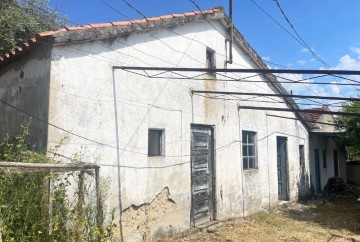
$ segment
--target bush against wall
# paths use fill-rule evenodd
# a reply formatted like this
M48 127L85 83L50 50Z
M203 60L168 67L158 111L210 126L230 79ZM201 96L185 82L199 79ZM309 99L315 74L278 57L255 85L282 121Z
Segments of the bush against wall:
M9 168L0 168L0 234L2 241L9 242L14 241L111 241L114 226L113 221L113 213L107 213L97 210L94 173L90 171L53 172L40 170L36 171L21 170ZM22 127L22 132L12 138L6 137L0 145L0 160L33 163L60 163L59 159L56 155L50 156L45 153L36 151L33 146L29 145L26 141L29 135L29 123ZM106 188L101 193L100 206L105 198Z

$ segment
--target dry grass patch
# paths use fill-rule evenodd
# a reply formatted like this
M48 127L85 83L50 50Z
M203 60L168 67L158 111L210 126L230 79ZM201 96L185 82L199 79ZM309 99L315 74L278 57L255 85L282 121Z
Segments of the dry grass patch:
M360 202L353 198L345 197L333 197L313 200L300 204L296 203L284 205L273 211L263 211L246 218L237 220L220 223L216 226L208 231L200 231L194 229L178 237L167 237L161 241L222 241L226 242L235 241L360 241Z

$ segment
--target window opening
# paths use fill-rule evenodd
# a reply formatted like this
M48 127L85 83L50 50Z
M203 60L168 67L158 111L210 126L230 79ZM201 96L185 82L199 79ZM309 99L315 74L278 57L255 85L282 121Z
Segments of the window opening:
M149 157L160 156L164 156L164 135L165 131L162 129L149 129L148 134L148 155Z
M242 138L243 158L243 169L252 169L257 168L257 155L256 132L246 131L242 131Z

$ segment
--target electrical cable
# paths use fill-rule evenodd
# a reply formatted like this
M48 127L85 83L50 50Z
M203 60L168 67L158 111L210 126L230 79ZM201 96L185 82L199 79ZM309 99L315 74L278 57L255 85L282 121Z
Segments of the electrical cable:
M48 125L55 128L72 135L74 136L90 142L95 143L99 145L114 149L116 149L132 153L144 155L148 156L148 154L146 153L138 152L126 149L121 148L117 148L116 146L109 145L86 137L75 133L59 126L51 123L50 122L40 118L21 109L16 107L1 99L0 98L0 102L5 105L15 110L28 116L32 118ZM167 157L187 157L191 155L177 156L168 156L167 154Z

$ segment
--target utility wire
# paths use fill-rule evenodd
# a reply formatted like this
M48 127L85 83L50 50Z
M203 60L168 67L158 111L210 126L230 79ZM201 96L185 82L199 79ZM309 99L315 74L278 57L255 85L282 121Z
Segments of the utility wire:
M136 12L144 18L146 19L147 17L132 5L127 1L125 0L120 0L123 2Z
M15 110L43 123L67 133L68 133L74 136L93 143L110 148L115 149L116 149L132 153L144 155L149 155L146 153L133 151L131 150L121 148L103 143L100 142L86 137L75 133L59 126L51 123L34 115L27 112L8 103L1 99L0 98L0 102L5 105ZM191 155L177 156L168 156L167 154L167 157L187 157Z
M140 12L139 14L143 17L147 17L143 14L137 9L128 2L126 3L129 4L130 4L132 9L136 11L136 12ZM179 34L167 28L165 29L179 36L184 38L189 39L189 38L185 36ZM190 39L191 41L195 41L207 47L208 46L203 43L193 39ZM111 9L115 9L115 8L111 6L111 5L107 3L106 5L108 6L110 5L111 7ZM265 89L255 84L254 85L260 88ZM154 37L160 40L160 39L155 36L152 37ZM128 46L130 47L136 49L132 46ZM185 77L191 79L193 78L189 77ZM238 64L240 66L242 66L244 65ZM237 64L238 63L232 62L235 64ZM157 57L152 56L152 57L157 58ZM118 10L115 12L119 12ZM213 26L215 29L217 28ZM219 30L218 32L221 34ZM186 54L186 55L188 54L184 53L182 54ZM237 88L239 87L233 86ZM223 55L223 56L227 57L224 55ZM103 1L105 0L100 0ZM223 36L225 37L224 34ZM229 85L231 86L230 83ZM161 27L160 25L159 27ZM162 40L161 42L163 42ZM146 54L145 52L144 54Z
M263 74L258 74L246 77L240 78L234 78L221 74L217 74L226 77L231 79L226 79L199 77L178 77L166 76L160 74L156 75L150 75L147 73L144 74L137 72L129 70L123 70L125 71L134 74L152 79L158 79L181 80L185 80L189 79L194 80L208 81L219 82L227 82L250 83L273 83L272 81L266 80L253 80L247 79L253 77L260 76ZM278 75L274 75L275 77L286 80L288 81L276 81L279 83L291 84L295 84L324 85L333 85L356 86L360 86L360 82L358 83L339 83L339 84L332 82L306 82L304 81L325 77L330 75L323 75L312 77L302 79L298 79L297 81L284 77ZM204 76L205 73L197 75L198 76Z
M310 51L311 52L314 57L316 59L321 62L323 64L322 62L325 62L325 68L326 67L330 66L329 65L319 57L314 53L312 49L306 44L300 36L299 34L299 36L302 41L299 40L296 36L291 33L283 26L273 17L263 8L253 0L249 0L257 7L267 16L274 22L282 29L292 37L292 38L306 49ZM269 61L264 61L266 62L280 66L284 67L285 66L277 64ZM346 97L345 96L340 87L341 86L338 86L339 90L344 97ZM314 93L314 91L305 86L305 88ZM339 83L336 80L335 78L335 83ZM292 26L293 26L291 23L289 24ZM294 30L296 33L297 34L296 30ZM313 55L315 55L318 57L316 57ZM288 19L287 16L286 19ZM318 58L319 58L321 59L319 60Z
M129 17L123 14L119 11L118 11L109 4L102 0L101 1L109 7L113 9L113 10L117 12L121 15L127 18L129 18ZM36 7L41 10L45 12L49 13L49 12L43 9L38 7L38 6L32 4L35 8ZM67 21L71 22L76 24L78 24L70 20ZM132 6L131 7L135 10L137 9ZM143 17L147 17L145 15L141 14ZM87 51L79 49L77 50L84 51L86 52ZM156 58L158 57L155 56L150 56ZM136 11L140 13L139 14L142 12L138 11ZM143 52L141 53L148 54L144 52ZM186 77L187 78L191 79L192 78ZM111 61L115 61L113 60L111 59ZM164 60L160 59L163 61L166 61ZM150 65L152 64L146 63ZM26 2L28 1L23 0ZM127 2L129 4L126 0L125 2ZM121 53L119 54L124 54L122 53ZM112 50L111 47L110 49ZM32 3L28 3L30 4ZM17 7L19 7L18 5ZM106 45L105 47L107 47ZM106 58L105 56L104 58Z
M207 95L203 95L196 93L194 93L194 95L199 96L210 99L224 100L231 101L243 101L248 102L265 103L279 103L283 104L285 102L280 101L276 101L260 100L256 100L252 99L252 100L241 98L230 98L218 97L214 97ZM307 103L297 103L298 105L309 106L319 106L319 104ZM339 107L343 107L341 105L330 104L328 105L325 106Z
M304 40L298 33L296 29L294 27L280 5L278 1L279 0L274 0L276 3L278 7L285 19L292 29L296 35L304 44L307 48L308 50L314 57L316 59L320 62L326 67L330 69L332 68L322 59L322 58L315 54L315 53ZM338 88L341 94L345 97L345 96L340 87L340 85L338 85ZM334 77L335 83L337 83L336 79Z
M190 92L195 93L215 94L220 94L225 95L229 94L232 95L236 95L255 96L263 96L278 97L282 97L301 98L320 99L336 100L353 101L360 101L360 98L350 98L344 97L324 96L319 96L301 95L283 94L263 93L256 93L250 92L252 93L238 92L231 92L217 91L197 90L193 90Z
M316 54L314 52L304 40L298 33L296 29L294 27L280 5L278 1L279 0L274 0L279 9L286 21L290 26L292 30L293 30L296 35L300 40L308 51L313 55L313 57L323 64L326 67L330 68L330 66L322 59Z
M216 30L224 37L227 39L227 36L225 36L211 23L207 18L204 12L194 0L187 0L191 3L201 12L204 18L209 24L210 25Z

